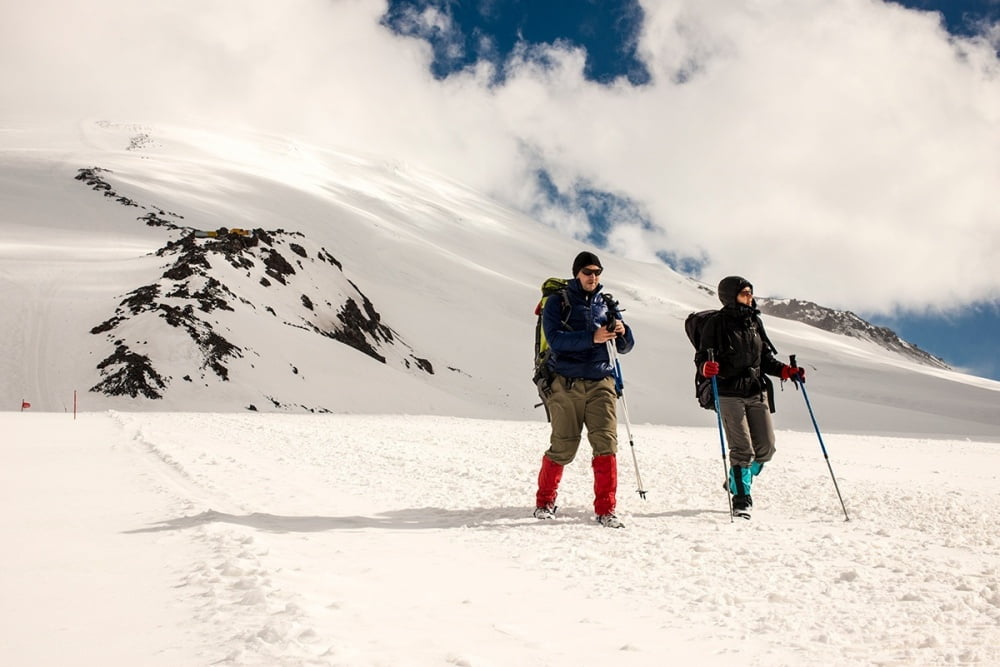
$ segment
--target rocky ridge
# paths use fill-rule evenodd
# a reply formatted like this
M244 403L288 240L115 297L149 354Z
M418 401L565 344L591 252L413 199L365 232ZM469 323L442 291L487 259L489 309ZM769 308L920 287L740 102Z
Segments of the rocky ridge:
M262 324L262 318L336 341L383 363L396 365L405 373L434 374L432 362L420 356L384 321L372 301L343 273L343 266L329 251L311 242L303 234L279 229L233 229L199 230L183 225L184 216L121 195L110 182L111 171L95 167L80 169L75 178L116 203L146 211L136 220L171 232L173 237L154 253L168 261L158 280L129 290L110 317L90 330L93 335L104 335L112 351L96 366L101 379L89 390L107 395L157 400L177 379L157 370L166 367L156 355L164 355L165 343L149 345L151 338L170 340L175 356L185 361L184 382L227 382L234 364L252 365L248 358L265 352L242 340L242 330L223 324L224 314ZM276 408L289 407L264 388L265 395ZM176 357L168 367L178 368ZM323 406L311 410L327 411Z
M945 369L951 368L943 360L902 339L889 328L874 325L850 311L841 311L821 306L812 302L793 299L772 299L764 297L755 297L759 310L768 315L801 322L826 331L872 342L886 349L900 354L910 359L929 366Z

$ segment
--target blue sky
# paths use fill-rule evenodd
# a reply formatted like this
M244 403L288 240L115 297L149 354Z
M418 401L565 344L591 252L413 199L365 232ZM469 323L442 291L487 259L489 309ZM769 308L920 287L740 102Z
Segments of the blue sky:
M997 342L1000 338L1000 314L997 303L989 304L978 304L947 315L913 315L889 316L881 315L867 316L873 323L891 328L903 338L944 359L953 367L967 369L976 375L1000 380L1000 361L997 354Z
M505 80L503 67L516 49L545 44L568 44L585 49L584 77L607 86L621 77L630 85L640 87L650 83L650 75L636 49L644 18L642 6L633 0L486 0L479 2L457 2L446 0L391 0L383 22L398 33L425 39L433 46L432 74L441 80L486 59L497 66L491 85L502 86ZM986 377L1000 379L1000 361L997 342L1000 338L1000 309L995 301L984 300L960 304L958 308L924 312L919 308L882 310L838 304L842 308L854 310L874 323L890 327L907 340L961 368ZM574 187L573 197L590 224L590 229L578 234L581 239L600 247L607 246L610 214L623 211L646 228L651 225L640 204L618 194L584 183ZM949 34L973 36L984 30L984 25L1000 21L1000 3L994 1L910 0L896 3L907 8L939 13ZM676 269L710 280L710 276L700 274L704 262L698 257L661 249L656 256ZM450 17L447 31L430 32L410 20L414 12L421 12L433 7ZM544 168L536 172L541 191L556 205L568 205L568 195L560 191ZM892 247L885 247L885 271L893 270ZM787 293L781 296L810 296Z
M860 314L953 364L998 379L1000 215L1000 1L895 3L864 0L788 0L712 2L696 0L297 0L294 12L274 0L135 2L127 0L1 2L0 78L6 87L0 120L63 123L75 128L80 120L171 123L217 128L251 128L450 177L585 243L634 261L663 262L710 284L732 272L749 276L763 296L800 298Z

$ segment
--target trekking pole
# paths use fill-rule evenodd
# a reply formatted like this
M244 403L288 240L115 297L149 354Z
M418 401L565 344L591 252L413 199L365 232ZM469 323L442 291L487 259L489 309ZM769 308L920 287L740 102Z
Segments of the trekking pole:
M729 482L729 468L726 461L726 453L724 433L721 415L721 409L716 377L712 375L711 383L713 394L715 410L717 417L718 427L720 438L720 443L725 480L724 487L726 491L731 523L734 522L732 495ZM714 361L714 349L707 349L708 361Z
M636 478L638 487L637 492L644 501L646 492L644 489L638 466L630 424L626 399L623 390L623 382L620 363L618 357L617 351L614 344L614 339L606 341L606 344L609 358L611 362L614 370L615 376L616 393L621 402L623 414L631 452L635 469ZM611 318L608 325L609 330L613 330L615 320Z
M836 480L825 445L806 391L804 378L800 378L796 373L794 381L797 388L801 387L804 398L825 459L837 494L841 504L845 517L845 521L850 521L847 510ZM794 369L798 368L796 361L796 355L790 355L790 366Z

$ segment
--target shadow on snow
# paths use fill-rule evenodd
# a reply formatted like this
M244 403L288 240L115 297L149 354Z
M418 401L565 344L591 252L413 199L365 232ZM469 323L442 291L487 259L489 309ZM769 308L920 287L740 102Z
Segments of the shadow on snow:
M582 509L561 511L555 521L540 521L532 517L530 509L520 506L516 507L482 508L452 510L432 507L404 509L382 512L372 516L288 516L260 513L238 515L210 510L194 515L165 520L143 528L125 531L125 535L187 529L214 523L226 523L245 526L271 533L319 532L333 530L386 529L396 530L409 529L475 528L508 527L512 525L539 525L569 523L593 523L593 514Z

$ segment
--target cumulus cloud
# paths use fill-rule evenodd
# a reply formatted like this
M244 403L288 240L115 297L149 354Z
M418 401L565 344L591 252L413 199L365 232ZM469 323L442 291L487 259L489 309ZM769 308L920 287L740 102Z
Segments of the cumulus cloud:
M375 0L299 0L293 4L248 0L175 0L167 4L98 0L87 3L1 0L5 19L0 26L0 76L5 83L0 119L167 121L219 126L245 125L292 134L337 147L412 162L454 176L584 240L594 232L586 224L587 192L602 191L613 196L612 227L601 232L609 250L638 259L697 258L708 283L729 272L749 275L764 295L792 295L855 310L944 307L1000 298L1000 220L1000 75L994 26L978 39L947 35L935 15L868 0L779 0L767 3L707 3L696 0L643 2L646 18L637 51L651 76L648 85L598 84L584 78L585 53L568 45L522 48L504 66L506 75L498 85L493 65L485 62L442 79L429 72L435 52L419 35L454 31L447 15L431 9L411 15L411 36L393 34L382 21L387 5Z

